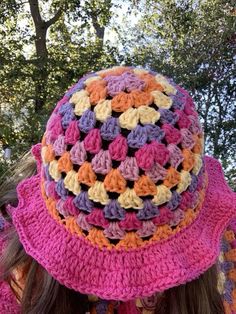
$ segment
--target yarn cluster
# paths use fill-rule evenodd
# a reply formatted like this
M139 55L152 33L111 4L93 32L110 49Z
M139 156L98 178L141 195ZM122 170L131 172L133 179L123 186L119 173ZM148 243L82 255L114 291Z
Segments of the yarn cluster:
M197 216L203 200L207 180L202 157L203 145L203 134L192 99L186 91L164 76L147 70L128 67L117 67L87 75L71 88L57 105L48 123L42 143L42 193L47 207L51 215L71 232L100 247L123 249L139 247L151 242L168 238L190 224Z

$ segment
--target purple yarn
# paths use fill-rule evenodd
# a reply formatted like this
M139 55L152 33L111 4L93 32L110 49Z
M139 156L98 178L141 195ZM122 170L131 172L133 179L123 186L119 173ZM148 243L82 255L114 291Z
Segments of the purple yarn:
M137 77L134 73L128 72L124 72L121 76L121 78L125 81L126 89L129 93L130 92L133 90L143 90L145 87L146 83L142 80Z
M64 185L64 181L65 180L61 179L56 183L56 185L55 189L57 193L63 200L66 199L66 198L68 194L68 190L67 190Z
M75 206L79 209L90 213L92 210L94 206L92 201L90 201L88 197L88 193L84 191L81 192L81 193L74 198L73 202Z
M159 111L161 115L160 118L160 122L164 124L165 123L173 125L177 122L179 118L178 115L170 110L166 109L160 109Z
M186 96L179 91L177 91L176 95L172 95L171 97L173 102L172 107L172 108L180 110L183 110L184 108L185 103L186 99Z
M106 77L105 76L104 80L107 81L107 90L109 95L113 97L120 93L120 92L125 90L126 86L125 82L122 78L122 76L115 76L111 75Z
M65 205L65 201L61 199L59 200L58 200L56 204L56 208L60 214L64 216L65 217L67 217L69 214L67 210L65 210L65 206L63 205Z
M232 302L232 292L234 287L234 283L233 281L229 279L230 280L226 280L224 287L225 289L224 298L227 302L231 304Z
M155 140L159 142L161 142L161 141L164 137L165 136L165 132L162 130L161 130L159 126L150 124L148 124L143 127L146 129L147 133L147 138L150 143L152 141Z
M124 220L125 218L125 210L120 206L116 200L111 200L110 203L105 206L104 209L103 208L105 218L110 219Z
M174 210L178 207L181 201L181 195L175 191L173 191L172 194L171 200L168 202L166 206L171 210L173 211Z
M139 125L136 125L138 126L129 133L127 138L128 146L134 148L139 148L143 146L147 141L147 130L143 127Z
M224 273L228 273L230 270L234 268L234 264L233 262L225 261L222 263L220 263L221 272L222 270Z
M159 215L159 211L158 207L153 204L150 200L144 200L144 207L141 209L139 211L136 216L140 220L148 220L155 217Z
M51 181L52 179L49 172L49 165L45 165L47 166L44 166L44 177L46 181Z
M223 239L222 240L220 244L220 250L224 253L228 252L229 248L229 245L227 241Z
M66 129L69 125L72 120L75 120L75 116L73 107L69 108L68 108L61 120L62 125L63 129Z
M79 127L82 132L87 133L92 129L95 127L96 121L95 113L89 109L84 112L79 121Z
M106 140L110 141L114 139L119 135L121 130L118 121L118 119L113 117L109 117L102 126L100 131L103 139Z
M0 231L4 230L5 222L4 218L1 216L0 217Z
M63 115L67 112L71 110L73 108L71 103L67 102L61 106L58 110L58 113L62 115Z
M188 188L189 191L191 192L195 192L197 188L198 182L198 177L196 175L192 174L191 175L191 183L189 187Z
M99 300L96 304L96 313L99 314L106 314L108 309L109 301L105 300Z
M97 74L93 72L85 75L74 85L66 92L65 96L70 97L71 97L71 95L80 90L84 88L84 82L89 78L95 76L97 76Z

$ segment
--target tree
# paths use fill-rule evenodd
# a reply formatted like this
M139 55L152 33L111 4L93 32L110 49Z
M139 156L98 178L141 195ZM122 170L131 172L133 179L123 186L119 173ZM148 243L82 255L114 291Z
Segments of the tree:
M235 86L235 45L236 41L235 32L235 18L232 14L232 8L228 1L216 0L205 1L165 0L156 1L152 0L138 2L136 22L134 26L124 25L129 28L127 32L121 31L120 35L123 42L126 59L126 63L142 65L163 73L172 78L190 91L194 99L204 126L205 135L206 151L221 160L231 184L236 189L235 157L236 145L236 125ZM129 37L124 35L128 33Z

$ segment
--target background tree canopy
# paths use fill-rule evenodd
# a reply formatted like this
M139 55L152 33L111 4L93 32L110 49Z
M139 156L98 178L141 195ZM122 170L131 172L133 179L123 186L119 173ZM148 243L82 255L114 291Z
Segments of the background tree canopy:
M231 186L236 190L236 121L235 52L236 40L235 27L236 10L233 6L234 1L214 0L158 0L123 1L101 0L80 1L52 0L3 0L0 4L0 80L0 174L25 151L29 150L32 144L40 141L49 113L68 87L77 81L84 73L117 64L138 65L150 68L171 77L178 83L187 88L194 98L204 126L206 145L206 152L220 158ZM4 159L4 150L7 146L12 149L11 161Z

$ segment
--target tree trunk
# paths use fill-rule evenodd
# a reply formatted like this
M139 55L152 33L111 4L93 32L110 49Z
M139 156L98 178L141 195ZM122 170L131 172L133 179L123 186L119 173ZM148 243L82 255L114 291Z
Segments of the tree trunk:
M40 13L38 0L28 0L29 2L31 14L34 23L36 36L35 37L35 43L37 60L36 67L34 75L35 87L35 111L38 112L42 110L46 102L47 94L47 82L49 73L48 72L48 62L47 37L47 31L50 26L57 22L64 10L60 7L53 17L48 21L43 20Z

